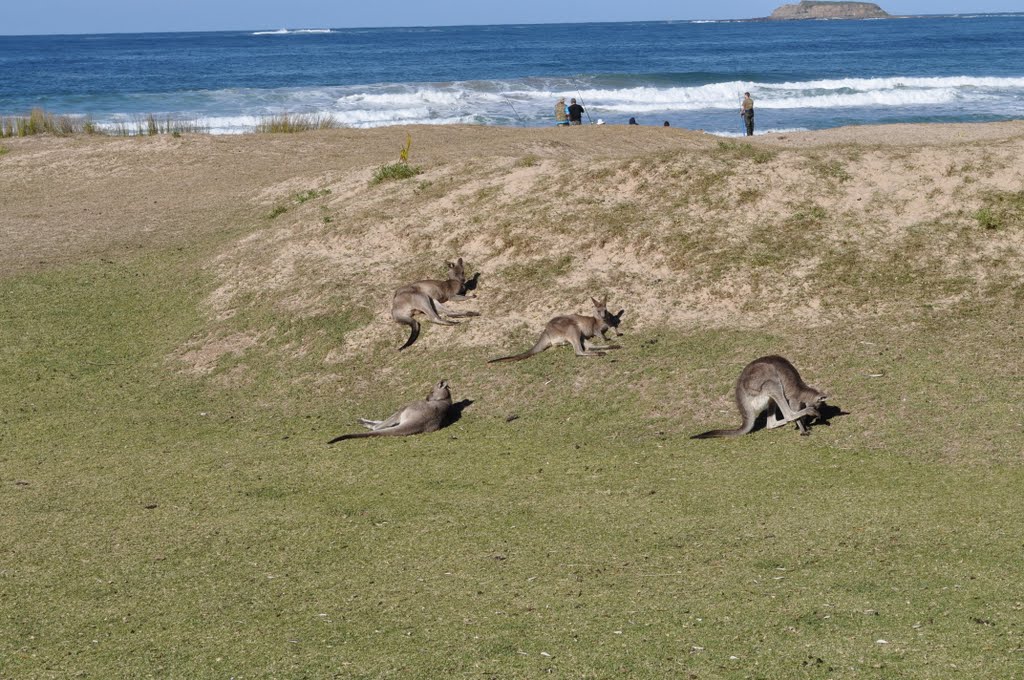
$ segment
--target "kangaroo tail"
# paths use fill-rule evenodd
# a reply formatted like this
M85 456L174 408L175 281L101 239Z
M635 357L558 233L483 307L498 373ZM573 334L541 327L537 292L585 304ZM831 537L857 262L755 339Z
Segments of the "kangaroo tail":
M749 430L742 427L735 429L724 429L708 431L691 437L691 439L703 439L738 436L746 434Z
M511 362L524 360L547 349L550 345L543 336L533 347L523 353L492 359L486 363Z
M340 435L327 442L329 445L343 440L387 436L400 436L416 434L423 430L417 429L415 425L406 424L374 431L362 432Z
M401 324L408 325L411 329L409 337L405 343L398 350L400 351L405 349L412 345L417 340L420 330L420 323L410 316L401 316L399 317L393 317L395 321Z
M532 352L528 351L520 354L501 357L489 360L487 363L511 362L524 360L534 355Z
M752 431L756 422L756 415L748 412L744 412L743 422L739 428L733 429L722 429L705 432L691 437L691 439L702 439L726 437L732 437L744 435Z

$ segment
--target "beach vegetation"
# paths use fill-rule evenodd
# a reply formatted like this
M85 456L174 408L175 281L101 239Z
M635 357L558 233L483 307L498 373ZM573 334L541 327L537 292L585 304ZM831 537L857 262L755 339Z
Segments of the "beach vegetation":
M20 137L47 134L58 136L69 136L77 134L123 136L139 136L193 132L197 133L206 132L208 128L195 120L181 119L170 116L159 117L153 114L101 125L88 116L56 115L38 108L33 110L26 116L0 116L0 137Z
M296 193L291 198L292 201L297 204L301 204L314 199L329 195L333 192L328 188L323 188L321 189L311 189Z
M533 167L539 164L540 160L536 154L526 154L515 161L515 167L521 167L526 168Z
M798 205L787 221L790 226L802 229L813 227L821 226L828 217L828 211L822 206L814 202L809 201Z
M51 114L40 108L35 108L26 116L0 116L0 137L21 137L46 134L57 136L68 136L78 133L89 132L89 119L81 116L59 115Z
M719 151L731 157L739 159L748 159L757 164L762 164L770 162L778 155L774 150L764 148L748 142L741 142L733 140L722 140L718 142L717 147Z
M991 191L985 194L982 207L976 211L975 218L979 226L987 230L995 230L1007 228L1024 229L1024 192Z
M255 127L255 133L295 133L316 130L334 129L341 126L332 115L315 113L301 114L284 112L283 113L265 116L258 121Z
M986 207L978 210L975 214L975 218L978 224L983 228L989 230L993 230L998 229L1001 225L1000 221L993 212L991 208Z
M404 163L409 163L409 154L411 147L412 141L411 134L407 132L407 136L405 144L400 151L399 158L399 162Z
M737 194L737 202L741 205L756 203L758 199L762 196L763 192L762 190L755 187L745 187L747 188L740 189Z
M411 134L407 133L406 142L400 149L399 154L399 161L395 163L381 165L375 171L370 181L370 185L375 185L383 182L407 179L423 173L422 167L409 165L409 154L412 142Z
M2 156L8 153L9 153L10 149L1 145L0 146L0 156Z
M423 173L421 167L409 165L408 163L397 162L380 166L375 171L371 180L371 185L378 184L383 182L407 179Z
M436 180L423 180L417 183L414 192L420 198L427 201L436 200L447 195L456 187L456 183L449 177L444 177Z
M824 158L817 156L811 156L807 162L809 169L819 177L840 183L848 181L852 179L852 175L846 170L844 163L840 160L834 157Z
M291 206L296 206L301 205L311 200L332 194L330 188L322 188L320 189L310 189L295 193L288 197L287 201L283 203L279 203L272 207L266 216L269 219L273 219L287 212ZM321 207L326 211L326 206Z

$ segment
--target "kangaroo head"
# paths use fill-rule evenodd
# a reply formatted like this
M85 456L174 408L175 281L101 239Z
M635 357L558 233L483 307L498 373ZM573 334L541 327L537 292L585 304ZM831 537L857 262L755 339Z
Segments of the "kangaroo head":
M610 313L607 309L607 301L608 297L606 294L601 302L592 297L591 299L595 309L595 316L602 320L602 331L613 330L618 337L624 334L618 330L625 309L621 309L615 314Z
M801 396L801 403L802 407L812 407L816 409L824 405L828 396L824 393L814 388L808 387Z
M463 260L461 257L455 262L447 262L446 265L448 268L448 278L456 280L464 284L466 279L465 277Z
M451 401L451 395L449 383L447 380L441 380L435 384L427 400L428 401Z

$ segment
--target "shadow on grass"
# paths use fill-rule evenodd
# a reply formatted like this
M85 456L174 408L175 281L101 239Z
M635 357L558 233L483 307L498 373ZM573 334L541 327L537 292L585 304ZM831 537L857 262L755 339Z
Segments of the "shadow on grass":
M461 419L463 411L474 403L472 400L465 399L452 404L442 425L442 429L456 422Z

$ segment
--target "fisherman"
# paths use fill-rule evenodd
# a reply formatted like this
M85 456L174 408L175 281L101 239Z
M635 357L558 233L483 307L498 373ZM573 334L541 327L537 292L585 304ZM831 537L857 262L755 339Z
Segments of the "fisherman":
M745 92L741 107L740 115L743 117L747 136L753 136L754 132L754 104L749 92Z
M578 104L575 98L572 98L568 110L569 125L582 125L582 115L585 111L583 107Z

